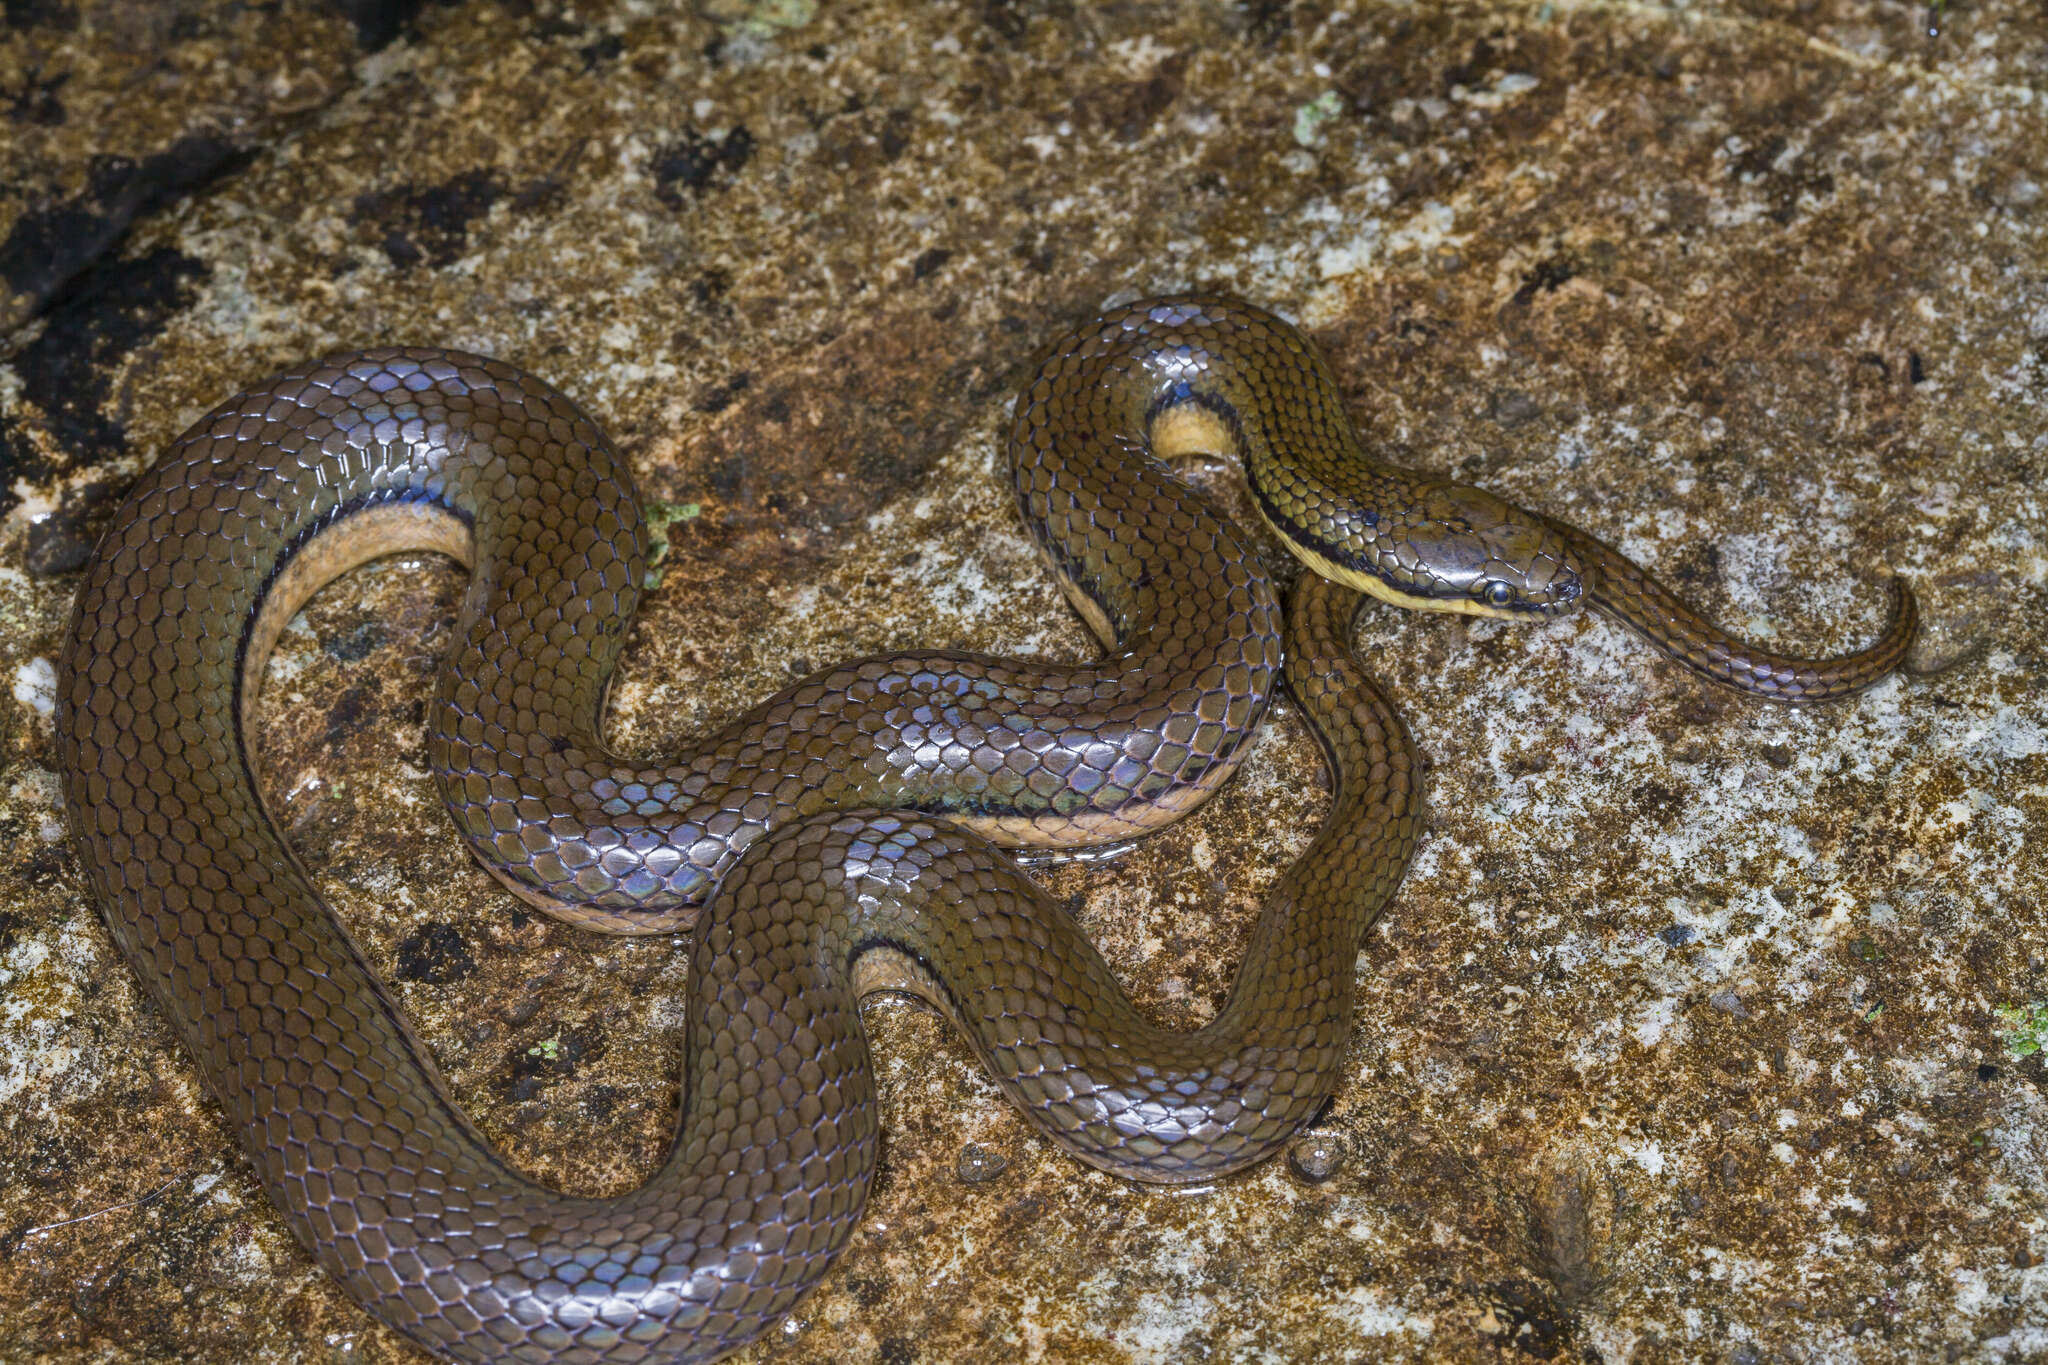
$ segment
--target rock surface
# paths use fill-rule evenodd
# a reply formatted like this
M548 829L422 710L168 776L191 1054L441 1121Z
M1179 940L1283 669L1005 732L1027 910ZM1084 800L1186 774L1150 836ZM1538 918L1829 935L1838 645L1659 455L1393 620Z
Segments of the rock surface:
M2025 1360L2048 1356L2048 873L2048 422L2048 18L2029 0L1687 4L869 3L142 4L124 0L10 0L0 38L0 473L0 1293L7 1359L399 1362L421 1358L333 1289L270 1214L213 1103L100 928L62 834L49 721L51 673L76 572L120 492L166 441L225 394L306 354L407 339L488 351L549 377L601 417L668 523L669 552L614 693L616 743L651 755L830 659L905 644L1079 656L1090 646L1015 526L996 473L1009 398L1035 347L1109 301L1197 285L1236 292L1297 318L1326 348L1365 428L1388 456L1478 482L1611 538L1740 632L1804 650L1847 648L1876 629L1887 568L1916 585L1928 625L1913 674L1821 711L1780 710L1715 692L1590 616L1535 630L1380 611L1359 639L1431 758L1432 822L1417 864L1360 962L1354 1080L1291 1158L1197 1195L1143 1193L1073 1165L1024 1128L939 1019L903 1003L871 1004L888 1137L868 1224L759 1360ZM671 1120L685 955L670 944L594 939L524 913L462 854L421 768L420 705L461 584L447 564L392 562L332 588L291 629L268 681L263 770L299 851L409 1006L476 1121L528 1171L589 1193L629 1188L656 1162ZM1186 1025L1218 1007L1260 894L1312 833L1323 803L1314 749L1286 706L1241 776L1205 810L1115 862L1044 869L1147 1006Z

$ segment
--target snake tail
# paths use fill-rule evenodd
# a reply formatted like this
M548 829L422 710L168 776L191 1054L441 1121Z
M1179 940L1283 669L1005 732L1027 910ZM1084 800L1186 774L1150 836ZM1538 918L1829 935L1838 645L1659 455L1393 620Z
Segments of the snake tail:
M1712 623L1622 553L1584 532L1558 524L1576 555L1589 567L1593 588L1589 600L1595 609L1621 623L1666 656L1705 677L1747 693L1790 704L1810 704L1843 698L1873 686L1902 666L1918 633L1917 598L1903 579L1896 576L1890 582L1890 617L1877 639L1866 648L1836 657L1813 659L1776 654L1752 646Z

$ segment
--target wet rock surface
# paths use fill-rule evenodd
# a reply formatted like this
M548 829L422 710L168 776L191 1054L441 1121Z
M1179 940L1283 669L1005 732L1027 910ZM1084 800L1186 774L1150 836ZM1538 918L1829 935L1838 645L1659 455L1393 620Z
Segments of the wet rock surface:
M1023 541L997 475L1009 399L1038 345L1111 300L1194 286L1234 291L1298 319L1321 344L1382 453L1479 483L1608 537L1739 632L1796 650L1849 648L1880 624L1884 573L1906 574L1928 621L1913 672L1844 705L1790 712L1715 692L1591 616L1536 629L1375 611L1358 641L1431 759L1431 825L1416 866L1362 957L1352 1082L1287 1160L1191 1196L1133 1190L1063 1159L1009 1111L941 1019L901 1002L871 1004L888 1136L867 1224L759 1359L2025 1360L2048 1353L2048 937L2048 514L2047 21L2033 4L1370 5L803 4L147 5L33 0L0 29L0 281L0 666L0 1336L21 1359L405 1361L420 1357L342 1298L271 1217L213 1103L100 928L62 834L48 705L74 575L126 484L191 420L242 385L309 353L407 340L484 350L545 375L593 411L632 460L669 545L613 695L616 744L653 755L819 664L904 644L1081 657L1090 643ZM462 585L448 564L390 561L337 584L288 631L268 681L261 765L294 846L407 1003L473 1117L523 1168L581 1192L627 1189L659 1159L673 1114L684 952L580 934L529 914L465 858L421 767L420 709ZM1219 1007L1260 896L1313 832L1324 804L1314 747L1285 703L1244 773L1205 810L1114 862L1040 868L1159 1018L1194 1026Z

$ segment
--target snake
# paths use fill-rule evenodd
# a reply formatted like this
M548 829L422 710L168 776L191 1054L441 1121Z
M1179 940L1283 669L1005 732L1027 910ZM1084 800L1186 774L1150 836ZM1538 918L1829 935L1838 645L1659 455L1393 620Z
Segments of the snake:
M857 1007L873 991L910 992L937 1007L1036 1129L1084 1164L1139 1182L1204 1184L1257 1164L1312 1121L1340 1086L1363 936L1400 881L1424 826L1421 763L1400 717L1351 654L1352 618L1367 599L1496 617L1553 618L1592 602L1695 671L1769 699L1813 702L1869 687L1903 659L1916 623L1911 593L1895 583L1892 622L1867 650L1815 662L1758 652L1720 631L1599 540L1480 491L1369 456L1323 358L1288 322L1233 299L1186 296L1132 302L1075 328L1042 352L1015 405L1007 466L1021 516L1052 575L1104 647L1092 663L1013 659L949 649L881 654L812 673L660 764L618 757L601 735L606 691L646 574L650 534L627 462L572 400L513 365L445 349L372 349L299 366L226 401L179 438L130 490L85 571L59 667L57 727L69 828L110 934L191 1055L283 1223L356 1303L430 1352L462 1362L710 1361L760 1336L818 1282L855 1231L878 1158L877 1090ZM692 935L680 1112L669 1153L640 1189L606 1200L558 1193L512 1169L465 1115L391 989L318 892L266 804L250 737L265 664L291 616L325 583L373 557L425 550L453 555L471 574L424 722L429 766L473 854L516 895L574 925L611 933ZM1210 796L1241 762L1283 674L1333 773L1328 821L1263 904L1226 1002L1203 1028L1167 1031L1140 1013L1073 918L1018 867L1010 851L1107 845L1161 828ZM1235 456L1261 515L1308 566L1283 613L1279 575L1175 462L1192 454Z

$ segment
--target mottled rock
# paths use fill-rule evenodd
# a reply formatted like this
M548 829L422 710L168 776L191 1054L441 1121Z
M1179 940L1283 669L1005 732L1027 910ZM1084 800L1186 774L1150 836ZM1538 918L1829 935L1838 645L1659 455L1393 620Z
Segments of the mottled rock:
M1714 693L1590 616L1536 629L1375 611L1359 642L1430 758L1432 827L1362 962L1353 1079L1311 1136L1345 1158L1316 1184L1279 1163L1192 1195L1137 1191L1065 1160L1010 1112L939 1017L886 999L869 1006L888 1124L883 1171L863 1231L760 1359L2028 1360L2048 1352L2048 884L2037 851L2048 846L2048 285L2048 18L2029 0L1692 4L817 4L178 5L32 0L1 29L0 352L0 1100L0 1336L58 1359L417 1360L328 1283L270 1215L213 1103L100 929L62 836L49 719L55 656L82 547L162 443L243 383L313 352L407 340L486 350L547 376L595 414L632 460L668 543L613 697L618 747L651 755L832 658L902 644L1080 656L1092 646L1022 539L998 472L1009 398L1037 346L1104 303L1192 285L1235 291L1299 319L1320 342L1378 448L1585 524L1747 635L1806 650L1846 648L1876 629L1885 571L1911 579L1928 621L1913 673L1830 709L1789 712ZM350 577L290 628L269 679L261 765L279 821L416 1019L476 1122L526 1170L593 1194L630 1187L657 1162L673 1118L684 953L578 934L523 910L466 860L421 769L420 706L461 589L450 565L390 562ZM1192 1027L1219 1007L1259 897L1313 832L1325 803L1312 744L1286 704L1239 778L1203 811L1117 860L1040 869L1159 1018ZM1008 1159L996 1180L962 1178L970 1146Z

